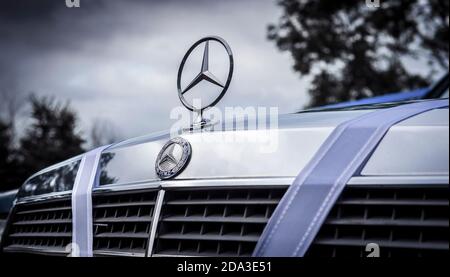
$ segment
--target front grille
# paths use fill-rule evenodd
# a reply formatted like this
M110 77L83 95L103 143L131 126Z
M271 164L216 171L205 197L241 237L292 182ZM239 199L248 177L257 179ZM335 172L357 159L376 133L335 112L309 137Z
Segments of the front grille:
M60 199L29 204L21 204L17 205L11 217L4 244L4 252L28 252L59 255L67 255L71 252L70 244L72 240L72 223L71 198Z
M137 191L131 192L112 193L93 196L93 233L94 231L93 245L94 255L116 255L145 256L147 250L152 219L157 196L157 191Z
M378 243L381 257L410 256L424 256L449 255L449 242L448 238L449 226L449 212L448 187L437 187L425 186L419 187L363 186L348 186L343 193L330 213L308 252L306 256L345 257L364 257L368 255L365 248L368 243Z
M154 255L210 256L250 256L266 224L287 188L256 188L202 189L167 191L161 213L155 245Z

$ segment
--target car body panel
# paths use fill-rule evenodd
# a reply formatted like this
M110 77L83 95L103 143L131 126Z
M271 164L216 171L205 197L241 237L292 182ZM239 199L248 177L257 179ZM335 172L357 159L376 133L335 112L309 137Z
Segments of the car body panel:
M282 116L279 121L277 129L271 131L267 130L232 130L218 131L198 133L185 132L181 136L190 142L193 154L190 162L184 171L175 178L176 180L214 178L231 178L274 177L295 176L313 156L328 136L339 123L372 111L368 110L363 111L355 111L320 113L308 113ZM124 183L145 182L159 180L155 173L154 166L158 153L169 138L168 132L165 136L159 133L156 139L149 137L143 138L139 141L133 140L113 146L105 151L102 155L108 158L109 162L102 170L103 175L107 175L110 180L114 179L116 183ZM101 186L109 183L100 180ZM270 145L272 141L275 145ZM125 166L128 170L123 170Z
M193 155L185 170L170 182L181 180L198 180L225 179L294 177L310 160L331 132L341 123L356 117L377 110L375 109L310 112L280 116L276 133L277 146L274 151L263 152L268 141L258 141L259 137L268 135L268 130L236 130L236 126L230 127L218 124L220 131L192 132L185 132L180 135L191 143ZM448 151L448 108L426 112L393 126L360 173L362 176L427 175L441 176L448 175ZM161 132L124 141L111 146L103 152L102 156L110 156L110 161L99 169L99 176L106 175L114 182L106 182L100 178L100 184L104 186L156 182L161 182L154 170L155 161L159 151L170 138L170 132ZM82 155L40 171L29 179L66 165L81 158ZM244 140L232 141L240 136ZM397 141L402 141L402 145L398 145ZM68 191L57 191L56 194ZM421 136L420 140L414 139Z
M382 140L362 171L360 175L385 175L389 176L394 175L400 176L411 175L423 175L427 176L436 175L449 175L449 115L448 109L437 109L419 115L404 121L392 127L386 136Z

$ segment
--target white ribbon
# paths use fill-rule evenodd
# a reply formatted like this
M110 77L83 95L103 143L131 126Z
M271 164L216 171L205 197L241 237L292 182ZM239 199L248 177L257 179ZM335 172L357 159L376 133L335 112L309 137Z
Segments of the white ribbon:
M95 183L97 170L102 152L110 145L94 149L87 153L83 156L76 177L72 193L72 234L71 257L91 257L93 252L92 248L93 242L92 202L92 189Z

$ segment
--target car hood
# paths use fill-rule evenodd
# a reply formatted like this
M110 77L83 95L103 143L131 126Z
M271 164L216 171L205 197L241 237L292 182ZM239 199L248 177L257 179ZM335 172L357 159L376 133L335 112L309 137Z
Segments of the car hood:
M123 141L106 147L101 154L98 172L99 177L95 187L106 187L126 184L153 183L167 182L160 179L156 174L155 167L158 154L166 143L175 136L182 137L190 143L192 151L190 161L182 172L169 181L189 180L238 179L246 178L255 179L294 178L312 158L332 132L339 124L383 107L378 108L305 112L280 116L273 128L249 128L248 119L229 125L219 123L200 131L191 131L185 130L175 135L165 131ZM449 159L448 130L449 117L447 108L434 110L421 114L394 125L385 136L375 151L360 172L361 176L448 176ZM84 155L81 155L43 170L30 177L22 188L30 187L29 181L37 177L38 181L32 184L31 189L22 196L29 196L71 190L73 184L54 184L53 179L65 172L71 174L71 178L59 178L74 181L78 163Z

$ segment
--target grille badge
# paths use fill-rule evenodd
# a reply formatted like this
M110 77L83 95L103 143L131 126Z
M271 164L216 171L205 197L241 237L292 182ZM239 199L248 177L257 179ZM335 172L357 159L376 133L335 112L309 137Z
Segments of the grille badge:
M169 179L174 177L183 171L187 165L190 159L191 155L191 146L189 142L181 137L177 137L170 140L165 144L159 153L155 165L155 170L157 175L162 179Z

